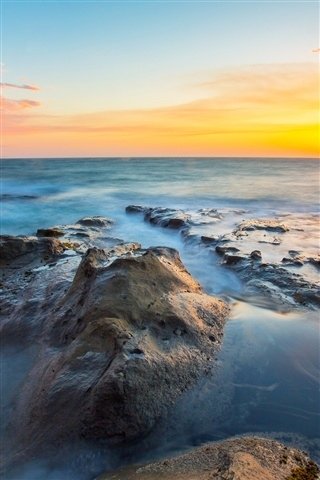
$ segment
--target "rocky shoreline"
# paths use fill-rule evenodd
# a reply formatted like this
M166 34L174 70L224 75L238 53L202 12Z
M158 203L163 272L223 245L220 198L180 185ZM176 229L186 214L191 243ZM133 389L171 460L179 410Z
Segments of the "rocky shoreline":
M148 434L182 393L191 388L200 377L213 370L223 336L223 327L229 313L228 303L206 293L185 268L176 250L166 247L143 248L137 243L128 243L112 235L113 220L105 217L85 217L72 224L39 229L34 237L17 237L5 235L0 236L1 298L0 327L3 346L19 347L33 344L36 350L25 380L15 395L15 400L6 419L6 450L3 464L6 468L34 457L49 448L60 450L65 443L82 440L101 441L110 446L125 445ZM170 209L127 206L126 213L143 215L144 220L154 225L179 231L186 242L195 242L218 257L225 268L232 269L244 283L247 292L268 297L282 308L316 308L320 302L318 285L291 269L309 264L318 269L320 258L292 251L281 264L263 262L263 252L254 246L265 243L276 248L277 238L287 234L290 228L282 219L240 221L235 230L218 235L208 234L226 214L213 209L202 210L192 213ZM145 467L100 477L104 479L145 478L254 479L252 472L261 470L260 479L290 479L300 468L316 472L306 455L282 446L276 442L249 438L209 445L182 457ZM263 458L277 458L277 469ZM317 479L317 475L293 478ZM286 455L287 461L279 461Z

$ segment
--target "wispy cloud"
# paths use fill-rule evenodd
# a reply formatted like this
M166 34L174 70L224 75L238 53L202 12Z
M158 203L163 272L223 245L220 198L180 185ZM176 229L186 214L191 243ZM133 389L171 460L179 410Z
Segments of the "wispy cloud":
M0 85L1 88L12 88L28 90L34 91L38 91L41 89L37 86L28 84L17 84L5 82L1 82Z
M24 110L29 108L36 107L40 106L42 104L40 102L32 100L24 99L17 100L0 97L0 102L1 110L3 110L9 112L15 112L20 110Z

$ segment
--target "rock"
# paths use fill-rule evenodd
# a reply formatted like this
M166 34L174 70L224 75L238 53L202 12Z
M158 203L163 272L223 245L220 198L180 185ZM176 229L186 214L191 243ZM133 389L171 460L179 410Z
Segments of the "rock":
M302 260L297 257L291 258L293 257L287 258L289 257L285 257L280 261L284 264L294 266L303 266L304 263L303 260Z
M40 448L45 433L47 444L59 445L64 439L105 439L112 443L126 442L142 436L151 430L170 405L203 374L209 369L221 340L223 325L229 309L224 302L203 293L201 287L184 268L177 251L163 247L139 251L134 244L122 251L122 256L112 261L115 251L90 248L78 268L72 284L54 310L41 312L46 318L45 345L19 394L12 427L20 447L26 450Z
M127 206L126 209L125 209L127 213L145 213L146 209L146 207L138 206L134 205L131 205Z
M202 235L200 238L201 242L207 245L218 243L217 242L219 238L218 237L208 236Z
M250 258L252 258L254 260L261 260L262 256L261 251L259 250L255 250L250 253Z
M300 256L302 252L297 250L290 250L289 249L288 254L292 257Z
M319 468L306 454L296 449L287 447L277 441L253 437L244 437L227 440L221 442L205 444L186 453L142 466L135 466L101 475L97 480L196 480L292 480L318 480Z
M175 229L179 229L184 228L189 226L190 215L187 214L180 210L159 207L153 208L144 207L140 206L130 205L126 209L126 213L142 213L144 216L144 220L156 225L169 228Z
M36 235L39 237L60 237L64 235L64 231L58 228L52 227L53 228L39 229L38 228Z
M308 262L309 262L313 265L319 269L320 267L320 256L315 256L317 257L308 257Z
M285 224L280 221L276 219L252 219L243 221L239 224L236 231L240 232L243 231L264 230L274 232L278 232L283 233L289 231L289 228Z
M240 262L246 258L241 255L238 255L226 253L223 258L223 264L230 265L234 265Z
M206 216L217 219L222 219L223 217L223 216L217 209L211 208L203 208L197 211L202 216Z
M281 239L277 237L273 237L275 238L263 239L258 240L258 243L262 243L274 245L280 245L281 243Z
M217 245L215 249L216 253L219 255L232 254L236 253L240 251L237 247L229 246L227 246Z
M114 222L110 219L105 217L99 216L93 216L91 217L85 217L77 221L78 224L91 227L107 227L111 226Z
M246 283L246 287L247 293L259 293L268 297L275 305L284 306L291 308L303 305L309 308L318 308L320 305L320 293L318 285L304 279L303 276L292 272L276 264L263 264L259 263L255 265L249 262L244 262L234 267L238 274Z
M144 215L145 220L146 220L153 224L159 225L163 227L178 229L184 227L186 227L190 216L181 211L173 209L165 208L151 208L146 211Z
M40 261L40 259L47 261L61 254L65 249L62 243L58 240L54 238L49 238L45 237L41 238L33 237L18 237L6 235L2 235L0 238L0 265L5 266L14 262L21 265L30 263L36 260Z

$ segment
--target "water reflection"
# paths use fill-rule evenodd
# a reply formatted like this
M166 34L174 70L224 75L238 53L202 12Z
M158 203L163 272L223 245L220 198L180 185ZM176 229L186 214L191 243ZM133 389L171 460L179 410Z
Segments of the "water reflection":
M202 381L190 392L182 398L170 416L170 426L167 430L168 440L172 445L196 443L250 432L277 433L281 438L290 433L295 432L317 443L320 429L319 397L319 319L315 312L281 313L258 307L242 302L236 302L233 307L232 316L225 329L223 346L218 357L219 367L211 376ZM319 452L313 451L319 458Z

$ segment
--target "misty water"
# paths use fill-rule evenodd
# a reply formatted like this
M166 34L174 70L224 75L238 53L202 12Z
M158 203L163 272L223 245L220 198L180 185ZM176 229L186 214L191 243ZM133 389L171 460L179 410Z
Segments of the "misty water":
M203 226L203 234L226 233L244 218L282 218L295 226L279 246L267 244L262 246L263 256L268 262L279 263L291 248L316 256L319 249L318 234L319 164L316 160L280 159L47 159L2 161L1 169L2 191L1 234L33 235L38 228L71 223L87 215L104 215L116 221L109 235L128 241L139 241L144 247L162 245L177 248L187 268L208 292L226 299L231 305L231 316L225 327L222 347L218 357L218 368L179 399L175 406L147 439L122 451L110 451L96 445L78 445L62 458L60 467L50 458L33 461L14 473L7 472L3 478L18 480L57 480L94 479L102 470L133 462L139 462L180 451L210 440L217 440L240 434L255 433L271 436L309 451L315 459L319 458L320 435L319 388L319 314L316 310L290 309L282 310L260 298L246 297L242 282L231 269L226 269L212 250L193 242L186 242L178 232L150 225L140 217L125 214L125 207L130 204L178 208L192 212L202 208L214 208L224 213L224 218L214 228ZM12 412L14 401L36 354L37 346L31 345L26 349L2 348L1 426L4 443L6 422ZM317 269L311 265L302 268L303 275L314 282L318 279Z

